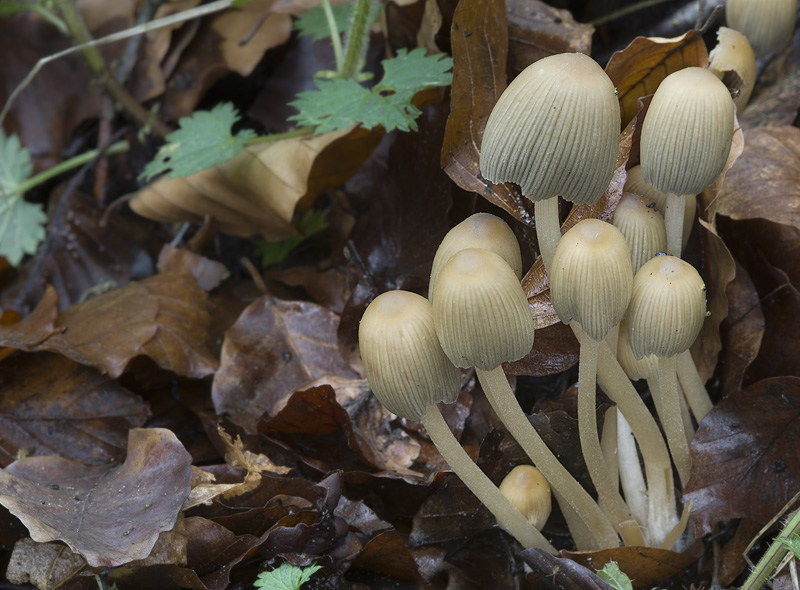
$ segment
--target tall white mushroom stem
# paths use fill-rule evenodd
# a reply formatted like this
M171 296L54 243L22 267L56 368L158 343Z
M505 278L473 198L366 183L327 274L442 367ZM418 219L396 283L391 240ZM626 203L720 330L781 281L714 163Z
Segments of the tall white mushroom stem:
M686 206L686 195L669 194L666 203L665 222L667 233L667 254L680 258L682 249L684 225L684 218Z
M711 400L696 367L689 349L678 354L676 358L676 368L679 381L693 414L699 424L713 407Z
M536 226L537 239L545 270L549 275L555 250L561 237L561 231L559 215L559 201L558 197L553 197L541 200L534 202L534 210Z
M673 460L676 466L682 486L685 486L690 475L691 465L686 433L684 429L680 403L677 374L675 368L675 356L659 358L659 370L658 383L660 403L662 413L660 417L667 439Z

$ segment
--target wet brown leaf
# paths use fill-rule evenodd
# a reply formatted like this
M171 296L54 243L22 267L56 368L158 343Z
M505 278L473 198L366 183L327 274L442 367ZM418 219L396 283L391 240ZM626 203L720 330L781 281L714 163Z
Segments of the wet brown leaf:
M637 100L647 95L653 94L663 79L670 74L683 68L693 66L706 67L708 62L708 54L700 32L693 30L673 39L637 37L624 49L615 53L611 58L606 68L606 72L614 83L618 90L622 115L622 125L626 125L635 115L638 109Z
M94 367L114 378L122 374L130 361L137 355L147 355L161 367L183 376L201 378L214 372L217 362L207 351L208 329L210 318L207 308L207 296L189 273L157 275L98 296L57 314L57 297L51 286L33 313L17 324L0 328L0 344L28 351L46 350L59 353L82 364Z
M61 544L51 543L37 543L29 538L22 538L14 546L5 576L8 581L14 584L32 584L41 590L59 587L77 575L86 566L86 560Z
M179 273L185 270L193 275L199 287L205 291L209 291L215 288L231 274L222 264L190 251L165 244L159 254L158 261L158 273Z
M547 327L537 330L532 351L521 360L507 364L504 368L507 374L514 375L543 376L563 372L577 364L579 355L579 345L571 329L562 323L557 323Z
M23 450L30 456L55 455L90 465L106 463L124 458L128 432L131 428L142 426L150 413L147 404L139 397L92 369L75 363L63 357L46 353L18 354L14 358L0 364L0 389L3 393L0 403L0 462L5 467Z
M82 555L91 566L115 566L147 557L154 546L160 532L170 530L174 525L183 502L189 493L191 458L171 432L163 429L132 429L129 436L128 456L123 464L115 467L88 467L60 457L36 457L17 461L0 473L1 503L22 520L29 530L33 539L39 542L62 540L74 551Z
M519 557L532 568L535 575L549 588L561 590L614 590L611 586L590 570L568 558L558 558L541 549L533 548L519 552Z
M632 581L634 588L652 588L675 576L681 576L697 558L690 555L676 553L671 551L649 547L619 547L597 551L562 551L562 555L571 559L595 572L601 569L611 561L615 561L619 567Z
M412 582L421 582L417 564L404 536L396 530L390 530L379 533L368 541L353 563L353 568L374 571L392 578Z
M338 316L316 304L299 301L284 301L265 296L250 305L226 334L220 367L214 379L212 397L217 413L229 413L233 421L253 432L260 417L265 414L272 415L278 402L298 389L324 377L358 378L341 357L336 342Z
M718 403L704 419L691 444L692 474L685 491L684 502L694 502L692 518L700 537L711 532L714 523L722 519L745 517L763 523L769 521L800 490L800 457L796 452L800 426L800 377L776 377L762 380L741 391L726 397Z
M235 558L244 554L257 544L257 537L250 535L235 535L223 526L201 517L190 517L185 519L185 528L189 541L187 549L188 566L200 576L204 576L223 567Z

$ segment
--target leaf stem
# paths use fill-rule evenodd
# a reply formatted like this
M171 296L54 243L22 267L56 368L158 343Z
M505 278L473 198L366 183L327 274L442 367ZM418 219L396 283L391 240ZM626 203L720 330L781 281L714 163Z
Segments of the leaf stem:
M340 74L342 71L344 60L344 53L338 29L332 9L331 5L329 0L322 0L322 5L327 21L328 26L331 34L331 40L333 47L337 70Z
M766 582L768 578L775 573L775 569L789 550L787 546L780 539L790 539L795 535L800 533L800 510L796 510L792 515L779 535L773 542L759 561L750 575L742 586L742 590L760 590Z
M369 29L369 18L371 0L356 0L349 29L347 35L344 62L339 69L340 76L345 79L356 77L362 71L364 56L366 52Z
M285 132L260 136L254 138L246 142L245 145L248 146L294 138L313 134L316 126L301 126Z

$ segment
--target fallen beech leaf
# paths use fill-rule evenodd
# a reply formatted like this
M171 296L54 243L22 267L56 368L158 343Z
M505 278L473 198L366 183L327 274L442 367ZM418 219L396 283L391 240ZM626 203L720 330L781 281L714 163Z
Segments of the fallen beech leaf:
M201 517L190 517L185 519L184 524L189 541L187 550L188 566L202 576L219 569L236 557L243 555L257 543L257 537L250 535L243 535L237 536L223 526Z
M162 429L132 429L129 434L128 455L124 463L115 467L89 467L58 457L36 457L17 461L0 473L0 502L24 522L34 540L41 542L61 540L93 566L115 566L147 557L155 544L160 532L170 530L174 525L182 505L189 493L191 458L172 432Z
M57 297L51 286L33 313L17 324L0 328L0 345L30 351L47 350L59 353L82 364L94 367L114 378L121 375L132 358L138 355L147 355L161 367L183 376L201 378L214 372L217 363L207 350L209 318L206 293L199 288L193 276L186 272L178 274L160 274L101 295L56 314Z
M47 590L61 586L74 577L86 566L86 560L62 545L54 543L37 543L29 538L23 538L16 542L13 549L5 576L8 581L14 584L32 584L40 590Z
M800 130L794 127L759 128L746 131L744 135L744 150L732 168L727 172L724 183L715 201L716 213L737 219L763 218L782 224L800 228L800 209L796 206L800 198L800 134Z
M177 273L184 270L192 274L196 280L199 287L205 291L209 291L215 288L230 275L224 265L187 250L178 248L165 243L158 257L158 273L166 273L170 272Z
M580 53L591 54L591 38L594 32L593 25L577 23L569 11L552 7L539 0L510 0L507 4L509 50L508 69L514 76L539 59L560 53Z
M450 113L448 117L441 154L441 165L447 175L463 189L477 193L525 223L531 223L531 217L521 193L510 185L493 185L481 176L479 168L479 150L486 121L494 105L506 87L507 31L504 2L497 0L482 0L478 2L460 2L454 14L451 36L454 63ZM482 80L476 85L473 80Z
M217 220L222 231L238 236L248 237L259 233L269 240L276 240L296 235L297 231L291 222L296 209L307 208L320 193L329 188L339 186L355 172L383 135L381 129L365 130L358 126L347 130L260 144L245 149L228 162L186 177L171 179L163 177L138 192L129 204L139 215L158 221L186 221L200 223L207 214Z
M265 296L250 305L227 332L223 346L221 364L213 383L212 398L217 413L228 413L233 421L253 433L259 420L263 414L272 415L277 401L325 376L359 377L341 358L336 342L338 316L316 304L299 301L284 301Z
M796 453L797 441L800 436L800 377L777 377L762 380L743 390L722 399L704 419L691 444L692 472L684 494L684 502L694 502L694 507L691 516L699 536L710 534L714 523L722 519L746 517L763 524L770 520L800 489L800 456Z
M417 563L416 563L405 538L399 531L393 529L379 533L366 542L363 549L353 563L353 569L363 569L377 572L395 579L411 582L422 582Z
M565 590L614 590L611 586L590 570L570 559L555 557L543 549L531 548L523 551L518 554L521 559L531 567L536 576L551 588L559 588Z
M622 116L622 124L626 125L635 115L638 109L637 100L647 95L653 94L663 79L673 72L690 66L707 67L708 55L700 30L691 30L685 34L671 39L639 37L635 39L624 49L615 53L611 58L606 68L606 72L618 89Z
M150 414L148 406L142 399L91 368L85 367L60 356L46 353L26 354L18 353L14 359L0 364L0 388L4 392L0 401L0 464L6 466L15 459L20 450L27 449L33 456L56 455L89 465L105 463L124 458L129 428L142 426Z
M503 366L507 374L514 375L541 376L556 374L565 371L578 363L579 347L577 340L569 327L561 323L556 323L541 329L537 330L532 351L521 360Z
M696 562L698 557L651 547L619 547L596 551L562 551L562 555L571 559L595 572L601 569L611 561L617 562L619 569L629 577L635 588L645 588L649 589L659 585L671 577L683 575L692 563Z

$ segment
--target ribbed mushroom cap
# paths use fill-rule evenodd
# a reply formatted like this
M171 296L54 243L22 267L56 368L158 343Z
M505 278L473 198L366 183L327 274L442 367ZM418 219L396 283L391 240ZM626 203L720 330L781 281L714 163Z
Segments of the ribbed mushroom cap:
M647 379L658 374L658 358L653 355L648 355L644 356L640 359L636 358L632 350L627 330L627 322L624 318L620 324L619 334L617 342L617 357L620 365L630 380L636 380Z
M368 381L374 393L387 409L401 417L416 419L424 415L427 407L438 402L453 403L457 397L460 387L460 371L446 358L435 333L431 303L426 299L413 293L397 290L381 294L369 305L362 318L359 328L359 346Z
M771 52L781 51L789 45L794 29L798 5L797 0L728 0L726 8L727 21L729 26L745 35L748 39L756 56L761 58Z
M522 274L522 263L520 247L515 235L506 222L494 215L487 213L476 213L457 225L448 232L438 248L434 259L430 278L428 299L432 302L436 280L441 270L451 257L461 250L469 248L476 248L488 250L496 253L506 261L519 279Z
M624 188L625 192L632 192L638 194L643 197L647 203L655 203L657 212L664 218L668 194L660 191L659 191L645 182L642 173L641 165L637 165L629 169L627 173L627 179ZM684 249L689 239L696 212L696 195L690 194L686 196L686 202L684 214L682 240L682 246Z
M755 56L750 44L745 36L733 29L725 27L720 27L717 33L717 45L709 55L709 70L722 80L725 72L734 71L741 81L738 95L733 99L739 113L746 106L753 89L756 77L756 65Z
M544 58L530 65L513 80L500 97L487 121L481 146L480 169L483 176L495 183L511 181L520 185L523 195L533 201L559 196L577 204L595 203L607 188L614 170L619 141L620 111L614 85L599 65L587 55L576 53L565 53Z
M550 293L554 308L564 323L569 323L574 320L579 322L588 336L597 341L604 339L610 330L624 317L632 291L633 276L629 249L621 232L612 225L596 219L584 219L564 234L556 249L550 274Z
M702 279L693 266L676 257L663 255L654 258L641 267L634 278L634 286L626 321L631 347L636 358L652 354L661 357L670 357L688 350L700 332L706 316L706 290Z
M527 519L534 527L540 530L545 524L551 512L552 504L550 486L543 474L536 468L530 465L516 465L503 480L499 487L501 492Z
M436 286L436 296L433 302L434 324L444 352L455 366L466 368L474 366L487 371L495 368L503 363L518 360L530 352L534 339L533 320L526 296L513 270L501 257L490 251L478 249L465 249L454 255L440 272Z
M641 163L644 181L660 191L680 195L697 194L712 183L722 171L729 153L733 134L734 105L729 90L714 74L702 68L690 67L675 72L664 79L656 91L644 120L641 137Z
M649 206L643 197L634 193L624 193L617 206L614 213L613 225L623 234L630 250L632 267L634 273L646 262L660 252L666 251L667 244L666 229L663 217L656 211L654 206Z

